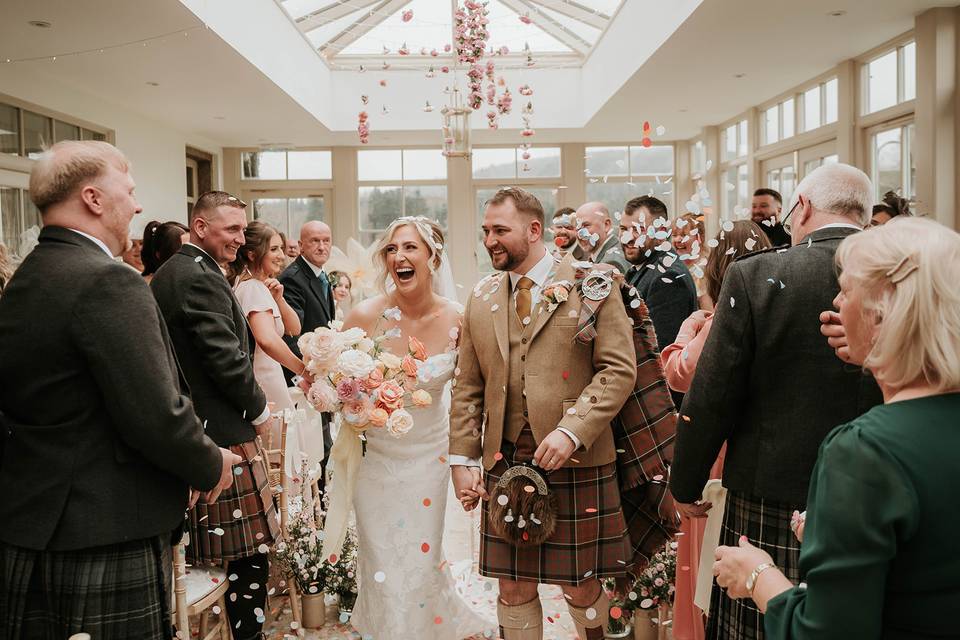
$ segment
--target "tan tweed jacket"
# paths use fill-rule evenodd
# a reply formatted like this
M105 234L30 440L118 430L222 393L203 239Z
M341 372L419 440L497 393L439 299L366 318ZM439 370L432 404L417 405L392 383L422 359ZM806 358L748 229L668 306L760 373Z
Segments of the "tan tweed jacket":
M566 467L590 467L615 462L616 456L611 423L634 388L636 368L631 326L615 286L610 298L602 305L596 322L597 338L585 345L575 341L581 306L580 292L575 288L570 289L568 299L551 310L542 295L527 343L524 374L528 420L537 443L559 426L575 434L583 445L574 453ZM482 459L484 468L488 470L493 466L503 438L509 361L508 323L514 310L508 274L499 273L480 282L468 301L464 317L457 371L453 389L450 432L450 454ZM557 265L552 281L574 283L573 258L569 256Z

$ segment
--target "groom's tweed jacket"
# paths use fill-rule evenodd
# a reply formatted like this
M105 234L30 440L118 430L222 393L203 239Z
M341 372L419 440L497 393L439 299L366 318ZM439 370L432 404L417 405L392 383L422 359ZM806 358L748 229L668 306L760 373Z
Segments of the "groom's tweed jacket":
M582 444L564 467L592 467L615 462L616 454L611 424L634 387L636 368L629 321L616 291L616 304L602 304L596 319L597 338L587 345L574 341L582 302L578 290L572 289L567 300L550 310L542 300L522 343L523 388L509 390L511 394L524 394L527 415L523 419L528 421L537 444L559 426L575 434ZM452 399L450 453L481 459L487 471L494 466L505 433L519 430L508 424L507 403L511 356L509 352L508 323L514 321L514 303L507 274L501 273L478 284L474 295L468 301L464 316L457 375ZM575 282L573 260L570 256L557 265L552 282Z

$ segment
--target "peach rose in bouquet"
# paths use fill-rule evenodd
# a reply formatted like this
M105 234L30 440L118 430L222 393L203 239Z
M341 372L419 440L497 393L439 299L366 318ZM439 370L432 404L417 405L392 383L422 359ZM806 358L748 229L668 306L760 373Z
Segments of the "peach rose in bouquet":
M386 380L378 389L378 397L377 406L386 409L389 413L403 408L404 391L401 385L392 380Z
M410 355L417 360L423 361L427 359L427 354L425 346L415 337L410 337L408 340L408 347Z
M373 427L380 428L384 427L387 423L390 417L386 410L379 407L374 407L369 413L369 422Z
M418 389L412 393L411 400L414 406L421 407L431 406L432 402L432 396L426 391L422 389Z
M410 355L406 355L402 360L401 365L401 369L406 376L410 378L416 378L418 373L419 365L416 359Z
M368 376L360 381L360 383L364 391L368 393L380 387L384 380L383 373L380 368L375 368Z

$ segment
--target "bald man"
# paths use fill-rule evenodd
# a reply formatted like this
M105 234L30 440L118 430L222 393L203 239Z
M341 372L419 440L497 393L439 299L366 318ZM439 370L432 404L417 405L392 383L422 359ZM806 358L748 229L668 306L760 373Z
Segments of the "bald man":
M624 275L628 269L616 231L616 227L606 206L600 202L589 202L580 206L576 211L578 242L586 260L596 263L606 263L614 266Z
M280 274L279 281L284 287L283 296L299 317L303 333L311 332L320 327L326 327L335 317L334 301L329 278L323 268L330 256L332 247L332 236L330 226L320 221L308 221L301 227L299 243L300 255ZM327 461L332 441L329 430L329 416L325 414L323 431L324 435L324 460ZM302 357L297 343L299 336L283 336L287 344L298 357ZM294 374L285 369L285 375L289 382Z

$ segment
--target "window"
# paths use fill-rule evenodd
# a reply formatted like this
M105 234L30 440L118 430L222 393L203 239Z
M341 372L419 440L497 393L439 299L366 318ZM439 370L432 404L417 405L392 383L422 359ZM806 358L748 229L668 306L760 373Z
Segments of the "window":
M24 110L22 114L23 118L24 138L24 155L32 159L36 159L45 149L53 144L52 125L52 119L48 117L29 111Z
M19 109L6 104L0 104L0 153L8 155L18 155L20 148L20 140Z
M59 120L54 120L53 124L54 128L54 138L55 142L58 142L66 140L80 140L80 127L78 126L63 122Z
M303 224L310 220L324 221L326 217L326 207L325 198L321 195L300 197L282 198L255 198L252 203L254 219L264 221L285 234L287 238L296 237Z
M642 195L653 195L664 201L669 210L673 209L673 190L674 150L672 145L660 145L645 147L644 146L586 147L586 161L588 182L586 192L588 201L602 201L611 212L620 211L629 199Z
M0 154L23 156L36 159L43 150L62 140L98 140L105 141L107 137L106 133L85 128L73 122L57 119L37 111L20 108L9 104L0 103Z
M914 123L876 131L871 138L871 177L876 188L876 196L878 200L888 191L897 192L912 202L916 197L915 177L916 171L913 151L914 131Z
M894 106L902 102L914 99L916 95L916 59L915 42L911 41L877 56L862 66L864 114L871 113Z
M764 110L762 128L762 144L768 145L794 136L796 131L796 110L795 99L791 97Z
M0 242L6 245L11 252L22 257L20 250L24 232L34 226L39 227L40 223L39 212L33 204L26 189L19 189L14 187L0 186Z
M775 190L780 193L784 202L789 202L797 183L795 168L792 165L772 170L767 172L766 179L766 186Z
M446 161L439 149L378 149L357 151L358 178L360 182L358 190L358 212L361 243L369 246L396 218L404 216L423 216L436 220L445 231L447 227L447 180Z
M833 78L825 82L820 83L808 89L802 93L802 113L801 130L804 132L813 130L836 121L838 108L837 101L837 79Z
M330 151L259 151L241 153L242 179L265 180L332 180L332 155Z
M746 156L748 151L747 124L747 120L744 119L725 128L721 133L721 160L724 161Z
M690 173L694 176L703 174L706 170L706 149L704 141L698 140L691 145L690 156Z
M824 122L827 124L836 122L838 118L838 80L835 77L824 84L823 88L824 98Z
M517 148L474 148L472 156L472 165L473 177L477 179L534 178L558 178L561 174L561 151L559 147L531 147L526 149L519 147Z
M724 175L724 183L723 187L725 195L724 204L724 219L732 219L743 215L744 209L749 207L750 199L748 180L748 168L746 164L740 164L726 168Z

